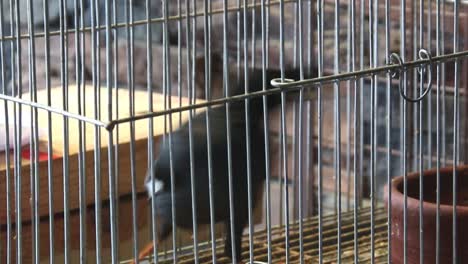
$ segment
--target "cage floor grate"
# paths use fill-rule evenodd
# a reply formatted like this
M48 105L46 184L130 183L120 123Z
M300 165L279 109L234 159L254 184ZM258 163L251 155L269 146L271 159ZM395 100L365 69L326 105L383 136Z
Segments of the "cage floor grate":
M323 263L337 263L337 214L330 214L322 216L322 257ZM358 216L358 254L360 263L371 263L371 212L370 207L359 209ZM387 216L386 211L383 207L379 207L374 210L374 260L378 263L385 263L387 259ZM305 263L319 263L319 244L318 217L303 219L303 251ZM354 263L354 211L342 212L341 219L341 263ZM272 238L271 249L273 263L285 263L286 256L285 235L285 226L276 226L271 229ZM254 261L268 263L268 253L267 232L263 230L254 233L253 239ZM294 222L289 225L289 263L300 263L300 249L299 222ZM207 242L199 244L199 263L212 263L211 243ZM181 248L177 255L177 263L194 263L193 247ZM220 240L216 240L216 263L232 263L223 255L224 242ZM243 244L242 263L249 263L249 249L248 234L243 237ZM169 251L159 255L159 264L173 263L172 253Z

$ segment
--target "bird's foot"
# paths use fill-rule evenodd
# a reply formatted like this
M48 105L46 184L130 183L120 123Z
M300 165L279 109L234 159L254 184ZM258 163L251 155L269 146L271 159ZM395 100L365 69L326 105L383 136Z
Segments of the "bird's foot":
M141 250L139 255L138 257L138 261L140 261L146 257L150 255L154 248L154 243L152 242L150 242ZM131 263L131 264L135 264L136 262L134 259Z

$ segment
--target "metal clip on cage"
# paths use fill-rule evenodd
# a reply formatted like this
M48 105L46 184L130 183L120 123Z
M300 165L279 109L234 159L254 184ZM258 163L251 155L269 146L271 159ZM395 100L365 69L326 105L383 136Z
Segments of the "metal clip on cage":
M272 79L270 83L271 83L271 85L275 87L280 87L282 90L281 85L284 84L295 82L295 80L291 79L284 78L284 81L281 80L281 78L276 78Z
M423 64L418 68L418 72L423 74L427 72L428 78L428 83L426 88L423 94L416 98L411 98L406 95L403 89L402 80L402 73L407 70L405 64L399 54L393 52L390 56L389 65L392 65L396 63L400 66L398 70L391 71L391 78L397 78L397 73L399 73L398 79L400 80L399 85L399 90L401 95L405 100L409 102L416 103L422 101L425 97L432 89L432 77L433 65L432 67L433 62L431 54L425 49L420 49L418 53L420 60L428 60L428 64ZM425 65L430 69L426 71Z

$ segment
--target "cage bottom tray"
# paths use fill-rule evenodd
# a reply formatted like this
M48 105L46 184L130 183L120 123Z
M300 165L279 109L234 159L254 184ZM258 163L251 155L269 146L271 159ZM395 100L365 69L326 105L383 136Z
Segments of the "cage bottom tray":
M338 246L337 235L337 214L329 214L322 217L322 257L323 263L337 263ZM358 211L358 254L360 263L370 263L372 254L371 210L368 206ZM374 232L373 236L374 246L373 252L376 263L386 263L388 254L387 245L387 214L385 209L380 206L374 210ZM319 216L303 220L303 254L305 263L319 263ZM354 263L354 211L341 213L341 263ZM271 229L272 238L271 249L273 263L286 263L285 226L276 226ZM289 263L300 263L300 249L299 222L289 224ZM256 231L253 237L254 261L268 263L267 231ZM211 242L199 243L199 263L212 263ZM194 263L193 247L177 249L177 263ZM223 240L216 240L216 263L231 263L230 259L224 257L224 244ZM249 245L248 234L243 237L243 244L242 263L249 263ZM160 253L158 259L160 263L173 263L172 251ZM129 260L121 263L129 263Z

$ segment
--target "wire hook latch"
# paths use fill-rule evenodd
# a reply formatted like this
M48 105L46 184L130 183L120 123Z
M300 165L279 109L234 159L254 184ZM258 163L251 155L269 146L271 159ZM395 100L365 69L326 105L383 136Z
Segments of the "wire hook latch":
M400 81L399 86L399 90L402 97L406 100L413 103L419 102L423 100L425 96L429 93L432 88L432 79L433 63L431 54L425 49L420 49L418 53L420 60L427 60L430 62L426 65L421 65L418 71L423 74L427 72L428 77L428 81L427 88L425 89L423 94L416 98L411 98L406 95L402 83L403 82L402 73L407 70L405 64L397 53L393 53L390 55L389 62L390 65L399 64L399 70L394 70L390 72L392 78L397 78L397 73ZM422 70L423 66L424 68L429 67L428 71Z

